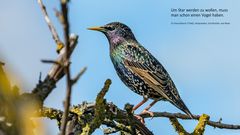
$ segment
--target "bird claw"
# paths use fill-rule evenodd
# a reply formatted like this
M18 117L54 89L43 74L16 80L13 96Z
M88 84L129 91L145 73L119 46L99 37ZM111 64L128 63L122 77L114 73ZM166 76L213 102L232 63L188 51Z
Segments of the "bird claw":
M148 110L144 109L140 114L149 114L153 120L154 114L154 113Z
M133 115L143 124L145 124L145 122L144 118L139 115Z

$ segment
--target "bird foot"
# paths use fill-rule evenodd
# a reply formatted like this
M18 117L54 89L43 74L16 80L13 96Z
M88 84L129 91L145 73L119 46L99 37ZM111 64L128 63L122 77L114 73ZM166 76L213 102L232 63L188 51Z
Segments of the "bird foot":
M151 117L152 119L154 117L154 113L148 110L144 109L140 114L140 115L145 114L149 114Z
M145 122L144 118L139 115L133 115L143 124L145 124Z

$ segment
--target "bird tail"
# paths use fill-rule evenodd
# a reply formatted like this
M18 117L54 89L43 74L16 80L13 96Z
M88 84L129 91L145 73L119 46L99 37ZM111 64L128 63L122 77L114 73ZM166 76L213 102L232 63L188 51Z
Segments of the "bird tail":
M181 99L177 102L179 103L173 103L175 106L184 112L192 119L194 118L194 116L189 110L182 100Z

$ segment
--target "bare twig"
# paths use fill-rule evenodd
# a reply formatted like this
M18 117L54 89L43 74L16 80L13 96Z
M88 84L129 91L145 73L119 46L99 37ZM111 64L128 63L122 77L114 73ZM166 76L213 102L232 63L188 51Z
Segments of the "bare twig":
M55 11L55 15L58 19L60 23L63 23L63 17L62 13L55 8L53 10Z
M46 10L46 8L42 1L43 0L38 0L38 3L41 9L45 19L46 23L47 23L50 30L52 34L52 36L54 40L56 43L56 45L62 44L62 41L61 41L55 28L50 19Z
M42 71L41 73L40 71L39 76L38 82L41 83L42 81Z
M155 117L159 117L174 118L186 119L191 120L191 118L187 115L179 113L175 113L163 112L153 112L154 116ZM226 124L222 123L218 121L216 122L209 120L207 123L207 125L218 128L223 129L240 129L240 125ZM144 118L151 118L153 117L148 114L142 114L144 115L140 115ZM199 120L200 116L198 115L194 115L194 117L192 117L196 120Z
M38 98L43 102L46 98L52 91L55 87L57 82L64 76L64 68L62 64L54 64L48 73L48 74L43 81L38 83L37 86L33 89L32 93L36 95L36 97L40 97ZM77 45L78 37L77 35L71 35L70 38L70 56L76 46ZM63 63L64 62L64 58L66 51L65 46L60 52L58 58L54 61L53 62Z
M68 17L68 0L61 0L61 8L63 19L62 23L64 32L64 36L66 48L67 52L66 50L67 53L70 48L69 44L70 46L69 33L70 33L69 30L70 32ZM69 56L69 54L67 54L66 58L70 57Z
M64 102L64 112L62 120L64 121L62 121L61 130L61 134L64 135L65 135L67 123L67 120L68 122L67 117L69 112L69 108L71 103L70 104L71 96L72 87L71 82L71 77L69 67L69 66L68 64L65 68L66 79L67 85L66 98Z
M64 65L58 61L52 60L41 60L41 62L49 64L55 64L59 65L63 67Z
M85 72L87 69L87 67L84 67L77 75L76 77L71 80L72 85L74 85L80 78Z
M62 22L64 32L64 36L66 49L66 53L64 59L65 57L65 66L64 70L66 75L66 81L67 85L66 90L66 97L64 103L64 112L62 120L61 130L61 134L64 135L65 135L66 132L67 120L68 122L67 118L69 111L71 97L72 87L71 78L69 62L70 55L70 46L69 33L69 29L68 12L68 1L66 0L61 0L61 9L63 17L63 24Z
M54 64L50 71L48 72L48 76L56 81L57 81L63 77L64 73L64 66ZM71 55L77 44L78 40L78 36L73 34L70 37L70 46L69 55ZM67 50L66 52L66 47L65 47L60 51L59 56L56 61L58 61L60 63L65 63L64 60L65 62L65 57Z

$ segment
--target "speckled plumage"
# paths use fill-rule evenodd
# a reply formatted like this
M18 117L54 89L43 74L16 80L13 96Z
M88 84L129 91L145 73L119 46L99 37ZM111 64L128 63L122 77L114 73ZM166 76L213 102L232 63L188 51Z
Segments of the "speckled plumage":
M115 22L102 26L100 31L104 33L108 39L110 46L110 57L118 75L124 84L137 94L141 95L146 98L157 100L164 100L168 101L187 114L192 117L192 115L180 97L175 85L167 72L157 59L137 41L129 27L124 24L118 22Z

